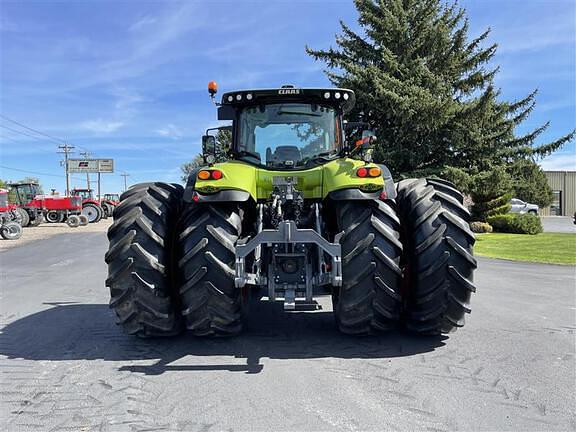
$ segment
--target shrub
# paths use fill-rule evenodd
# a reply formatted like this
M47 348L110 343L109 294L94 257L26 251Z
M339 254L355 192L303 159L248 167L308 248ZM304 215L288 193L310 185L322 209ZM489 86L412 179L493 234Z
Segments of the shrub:
M493 232L493 228L490 224L483 222L473 222L469 224L472 231L472 232L477 233L489 233Z
M488 217L488 223L493 226L494 231L506 233L529 234L534 235L542 232L543 231L540 219L537 215L529 214L508 214L504 215L499 215Z

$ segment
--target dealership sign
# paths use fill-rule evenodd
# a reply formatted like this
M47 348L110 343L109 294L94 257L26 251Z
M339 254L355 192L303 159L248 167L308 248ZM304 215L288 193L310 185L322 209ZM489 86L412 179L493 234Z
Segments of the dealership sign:
M68 159L68 172L73 173L114 173L114 166L113 159Z

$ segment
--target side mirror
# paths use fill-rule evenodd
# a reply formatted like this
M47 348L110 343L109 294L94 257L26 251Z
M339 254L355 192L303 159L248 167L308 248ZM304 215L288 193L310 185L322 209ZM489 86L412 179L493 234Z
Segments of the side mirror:
M372 148L373 144L376 140L376 136L373 131L369 130L364 130L362 133L362 138L356 141L354 146L358 149L366 150Z
M216 158L216 140L215 136L209 135L203 135L202 138L202 149L204 161L208 163L213 163Z

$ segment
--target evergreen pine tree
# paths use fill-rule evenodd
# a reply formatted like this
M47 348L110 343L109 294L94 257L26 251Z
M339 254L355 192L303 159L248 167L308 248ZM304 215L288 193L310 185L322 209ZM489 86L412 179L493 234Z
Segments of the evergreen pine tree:
M553 192L542 169L535 163L529 160L520 160L509 167L508 171L512 179L512 188L514 197L543 207L549 206L553 200Z
M355 90L357 99L354 115L369 123L378 136L375 160L387 164L395 175L422 175L439 174L448 167L461 168L470 173L477 173L521 159L545 157L574 137L572 132L550 143L536 145L535 140L548 128L548 122L525 135L517 136L515 128L525 120L535 106L536 90L521 100L511 102L501 101L493 80L499 69L490 65L497 48L496 44L485 45L490 29L470 40L468 35L469 25L463 9L456 3L449 5L441 0L355 0L362 32L355 32L341 21L342 32L336 39L337 48L322 50L306 49L309 54L327 65L326 73L334 85Z

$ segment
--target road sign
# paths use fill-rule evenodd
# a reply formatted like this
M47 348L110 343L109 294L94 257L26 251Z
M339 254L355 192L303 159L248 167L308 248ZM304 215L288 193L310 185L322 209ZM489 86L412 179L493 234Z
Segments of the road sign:
M114 171L114 163L113 159L99 159L98 166L99 172L102 173L113 173Z
M98 173L98 159L68 159L68 172L73 173Z
M113 159L68 159L68 172L73 173L114 173L114 166Z

